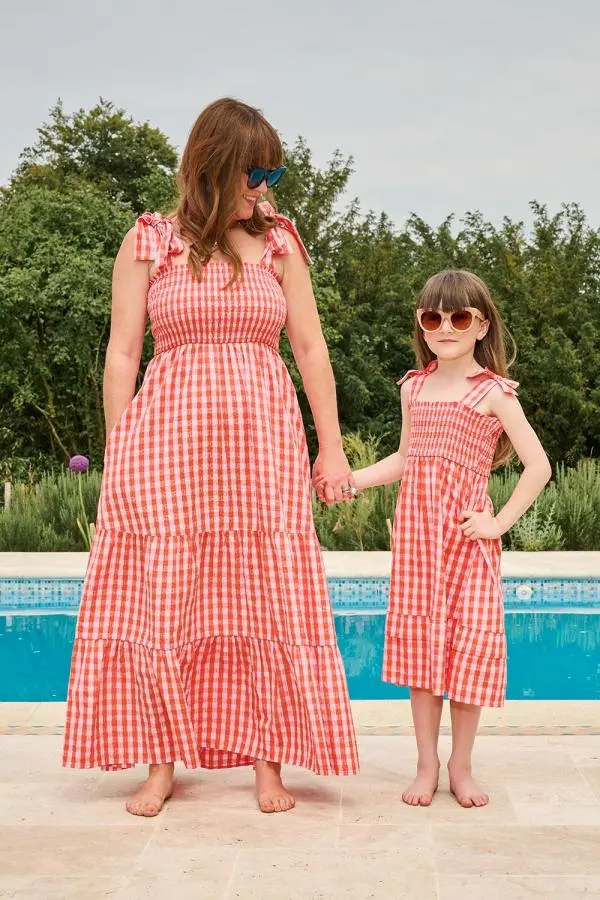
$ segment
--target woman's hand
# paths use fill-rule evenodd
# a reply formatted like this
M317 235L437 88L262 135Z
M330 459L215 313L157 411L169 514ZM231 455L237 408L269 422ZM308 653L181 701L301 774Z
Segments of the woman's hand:
M328 505L344 500L352 500L356 493L354 478L342 447L320 450L313 467L313 485L320 500Z
M463 525L460 526L466 537L472 540L483 539L495 539L501 537L502 533L501 527L496 519L489 510L479 512L472 510L465 510L462 514Z

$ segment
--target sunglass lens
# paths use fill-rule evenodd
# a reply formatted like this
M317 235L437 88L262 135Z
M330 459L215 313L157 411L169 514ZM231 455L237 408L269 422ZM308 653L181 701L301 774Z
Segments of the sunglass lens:
M267 171L263 168L253 168L248 171L248 188L252 189L256 189L267 177Z
M267 176L267 186L271 188L278 184L282 177L286 171L286 166L281 166L269 172Z
M451 313L451 322L454 329L458 331L467 331L471 326L473 322L473 314L468 310L462 310Z
M440 328L442 320L441 314L437 312L429 310L421 312L420 322L421 328L425 331L433 332Z

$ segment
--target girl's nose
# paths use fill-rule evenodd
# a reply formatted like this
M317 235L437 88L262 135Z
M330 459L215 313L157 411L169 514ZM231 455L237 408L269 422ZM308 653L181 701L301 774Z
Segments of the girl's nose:
M265 178L257 188L263 196L265 195L268 189L268 188L266 180Z

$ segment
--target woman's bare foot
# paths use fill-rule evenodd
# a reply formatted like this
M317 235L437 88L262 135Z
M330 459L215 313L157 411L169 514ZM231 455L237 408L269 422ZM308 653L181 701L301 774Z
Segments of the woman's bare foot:
M416 777L402 795L402 799L406 804L414 806L429 806L438 787L439 773L439 763L427 766L418 765Z
M126 804L127 811L133 815L151 817L158 815L165 803L172 794L174 763L150 765L148 778L142 786L129 800Z
M284 787L281 780L281 764L256 759L255 767L256 794L260 810L265 813L272 813L288 811L295 806L295 799Z
M489 803L489 797L477 784L473 779L469 768L452 765L451 760L448 764L450 786L450 790L460 805L466 808L475 807L483 807Z

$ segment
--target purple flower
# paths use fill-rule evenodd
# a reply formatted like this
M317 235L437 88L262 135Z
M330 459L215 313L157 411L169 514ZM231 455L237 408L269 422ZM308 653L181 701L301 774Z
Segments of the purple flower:
M89 468L89 460L86 456L80 455L76 455L71 457L69 461L68 466L71 472L79 473L86 472Z

